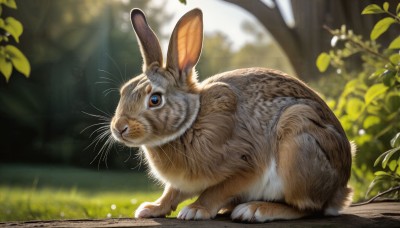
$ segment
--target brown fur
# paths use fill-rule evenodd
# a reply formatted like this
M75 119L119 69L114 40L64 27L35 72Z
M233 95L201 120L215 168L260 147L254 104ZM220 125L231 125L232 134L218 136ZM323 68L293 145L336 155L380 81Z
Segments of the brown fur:
M182 201L190 197L199 196L195 202L182 210L177 218L184 219L213 219L220 209L233 210L232 218L239 221L262 222L277 219L296 219L315 212L335 213L349 203L351 191L346 185L350 176L351 158L351 147L338 120L319 96L302 82L278 71L260 68L241 69L214 76L199 84L193 69L199 59L202 42L202 13L196 9L184 15L177 24L171 37L166 66L162 67L160 45L152 44L157 38L148 26L143 13L136 9L131 12L134 28L140 42L145 64L143 74L134 78L121 88L121 98L111 125L113 136L119 141L129 146L142 146L152 174L166 186L162 196L153 203L144 203L136 211L135 217L155 217L167 215ZM163 101L159 107L148 107L148 98L155 93L162 94Z

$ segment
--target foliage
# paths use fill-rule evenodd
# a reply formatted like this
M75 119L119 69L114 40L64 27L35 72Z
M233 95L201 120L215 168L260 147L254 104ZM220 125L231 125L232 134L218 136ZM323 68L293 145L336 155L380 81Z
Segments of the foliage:
M99 121L84 113L90 113L110 117L115 109L119 96L118 89L123 83L141 72L142 61L129 18L129 11L132 6L142 8L149 16L149 20L158 35L162 23L167 23L170 16L164 12L163 6L152 6L148 0L114 1L84 0L77 4L75 0L66 0L50 1L46 0L24 1L16 1L19 10L8 9L7 13L20 20L24 27L24 35L20 37L20 45L32 65L31 79L27 80L23 77L10 77L10 83L0 79L0 117L2 125L0 150L2 155L1 162L57 163L88 167L103 144L86 148L93 140L96 134L90 135L99 128ZM117 147L107 158L109 168L124 169L134 168L137 164L133 150ZM104 160L96 159L92 165L104 167ZM87 126L92 126L84 131Z
M400 36L394 38L386 48L381 46L377 41L390 27L400 25L400 2L397 6L395 13L389 12L389 3L385 2L382 7L375 4L368 5L361 14L382 14L386 16L379 20L372 29L370 35L370 40L365 40L360 36L355 34L344 26L340 29L335 30L327 29L333 36L331 42L332 50L320 54L315 63L321 72L327 71L329 65L335 68L337 73L348 80L337 102L331 103L335 113L339 118L348 136L355 141L359 148L356 158L355 170L360 170L364 162L373 170L372 165L376 166L381 162L382 170L375 172L375 177L367 191L367 195L373 189L381 190L400 185L400 131L400 56L399 52L400 44ZM358 58L360 67L349 66L348 59ZM356 171L352 173L361 176L365 174ZM398 190L392 196L400 197ZM380 151L387 151L378 157Z
M23 26L20 21L10 16L4 19L2 16L3 11L2 9L3 5L12 9L17 9L17 6L15 0L0 0L0 71L4 76L7 82L8 82L11 76L13 68L23 74L24 76L29 77L31 69L30 64L28 60L24 54L15 46L11 44L7 44L10 42L10 37L12 37L17 44L21 40L19 39L23 32Z

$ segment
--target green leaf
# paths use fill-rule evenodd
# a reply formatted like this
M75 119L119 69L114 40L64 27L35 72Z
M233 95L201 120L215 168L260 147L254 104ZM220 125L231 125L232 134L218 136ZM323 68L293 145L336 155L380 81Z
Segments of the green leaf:
M375 176L374 180L371 183L367 190L366 195L368 195L370 191L371 191L373 187L377 185L377 184L381 182L385 182L391 179L391 176L389 175L378 175L380 176Z
M316 63L317 67L320 72L325 72L327 69L330 63L331 57L326 52L322 52L318 57L316 61Z
M400 4L399 2L396 9L396 13L399 13L400 11Z
M383 68L378 68L369 78L369 79L373 79L377 78L382 75L385 71L385 69Z
M373 126L378 125L381 121L379 117L375 116L371 116L373 115L369 116L365 119L363 123L363 127L364 129L368 129Z
M385 101L384 101L386 105L389 112L390 113L397 114L400 109L400 93L396 92L398 91L394 91L386 95L385 96Z
M353 126L354 125L354 121L351 120L348 115L345 115L341 117L340 120L342 126L345 131L346 131L350 130Z
M5 56L0 56L0 71L4 76L5 77L7 82L8 82L10 77L11 77L12 69L12 63L6 60Z
M390 142L390 144L392 148L399 147L400 145L400 132L396 134L395 137L392 138Z
M0 2L10 8L15 9L17 9L17 6L15 0L5 0Z
M186 0L179 0L181 3L186 5Z
M372 86L368 89L365 95L365 102L367 106L369 103L375 99L380 95L386 92L388 88L384 84L380 83Z
M0 28L2 28L7 32L14 38L16 42L19 42L19 38L23 31L23 27L21 23L19 21L12 17L8 17L4 20L0 20Z
M380 106L376 106L370 105L368 106L367 107L367 112L370 114L377 115L377 116L381 114L381 110L382 111Z
M388 165L388 166L391 171L395 171L397 164L397 160L391 160Z
M397 166L396 173L399 177L400 175L400 155L397 161Z
M378 21L375 25L371 32L370 36L371 40L375 40L380 36L388 29L391 24L395 23L395 19L391 17L387 17Z
M395 153L400 150L400 147L396 148L395 148L388 151L383 154L386 154L382 162L382 167L385 168L388 162L394 153Z
M31 69L29 62L25 56L19 49L12 45L7 45L5 48L5 52L9 55L14 68L23 74L27 77L29 77Z
M378 171L373 174L376 176L389 176L391 175L384 171Z
M382 159L383 159L386 154L386 152L384 153L379 156L378 157L375 161L373 166L376 167Z
M383 7L383 9L387 12L389 8L389 3L388 2L384 2Z
M346 96L352 92L356 89L357 89L357 84L358 86L360 82L361 81L357 79L353 79L346 83L344 90L342 94L344 95L342 96Z
M393 86L395 82L395 78L394 78L396 74L396 71L392 70L388 70L390 69L386 70L385 71L381 76L383 82L385 86L390 87L392 87Z
M346 106L346 111L350 119L354 121L357 120L364 109L364 102L361 100L357 98L350 98L347 103Z
M400 36L399 36L393 40L390 44L388 48L391 49L400 49Z
M392 64L393 63L394 65L398 65L400 62L400 54L398 53L391 55L389 58Z
M371 5L366 6L363 10L361 14L374 14L385 13L385 12L379 5L373 4L369 4Z

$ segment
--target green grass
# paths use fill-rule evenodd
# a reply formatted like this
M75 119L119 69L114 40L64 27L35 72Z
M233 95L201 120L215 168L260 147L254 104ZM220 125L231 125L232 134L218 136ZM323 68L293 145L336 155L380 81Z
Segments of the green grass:
M59 219L80 219L87 218L96 219L107 218L132 217L135 209L144 201L154 201L162 194L162 187L156 185L146 174L133 171L131 172L119 172L107 170L90 170L66 167L40 166L12 165L0 164L0 221L52 220ZM187 204L187 202L182 205L179 208ZM175 212L172 216L177 216Z
M162 193L162 187L158 185L144 173L132 171L119 172L107 170L93 170L65 167L16 165L0 164L0 221L54 220L59 219L94 219L128 217L133 217L133 212L143 201L155 201ZM365 189L369 182L357 180L352 177L351 184L355 189L355 201L362 199L364 192L359 189ZM176 216L178 211L193 200L181 204L171 216Z

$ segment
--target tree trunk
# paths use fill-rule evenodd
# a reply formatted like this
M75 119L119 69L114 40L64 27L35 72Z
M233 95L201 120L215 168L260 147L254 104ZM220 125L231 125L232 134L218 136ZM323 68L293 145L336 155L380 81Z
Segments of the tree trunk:
M317 56L323 51L327 51L330 47L330 43L331 35L322 27L325 25L334 29L339 28L343 24L356 33L362 35L368 40L369 34L377 18L382 17L379 15L369 15L365 16L361 15L362 9L367 5L373 3L380 5L384 2L377 0L373 1L347 0L292 0L291 3L295 24L292 28L286 24L278 7L275 0L273 0L275 7L271 8L260 0L245 1L243 0L223 0L238 6L249 12L268 30L287 56L295 71L298 77L305 81L309 81L317 78L320 74L315 64ZM398 0L389 0L391 11L398 5Z

